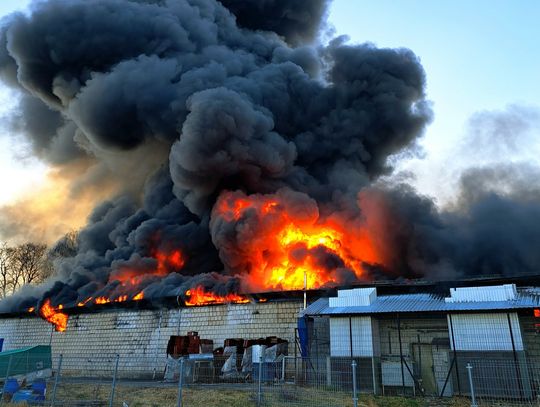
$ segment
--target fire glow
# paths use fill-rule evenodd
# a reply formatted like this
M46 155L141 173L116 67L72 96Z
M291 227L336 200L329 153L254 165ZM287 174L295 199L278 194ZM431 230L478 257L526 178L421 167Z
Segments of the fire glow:
M306 289L341 283L347 273L357 279L361 279L365 273L363 263L380 263L380 257L377 253L371 237L365 228L357 227L335 214L329 219L321 219L315 202L308 202L308 208L303 212L297 208L291 211L285 199L277 195L257 195L247 196L240 192L230 192L222 195L214 208L212 221L233 224L237 234L234 249L234 261L240 269L240 275L247 278L250 289L271 290L291 290L304 288L304 278ZM229 257L225 252L225 263Z
M224 296L221 296L211 292L204 290L204 288L200 286L189 290L187 290L185 294L186 298L184 302L186 306L197 306L213 304L236 303L249 303L250 301L247 297L237 294L231 293Z
M137 287L146 280L152 277L164 277L172 272L179 272L184 266L186 259L184 254L179 248L168 252L156 250L152 251L151 256L155 260L156 268L148 270L149 269L140 270L134 267L123 266L111 273L109 280L109 284L115 281L119 282L122 287Z
M220 197L213 209L211 225L235 231L234 238L225 246L230 252L220 252L220 256L232 274L240 279L242 292L282 290L310 289L342 283L348 279L360 279L365 275L364 264L380 263L380 259L367 228L362 226L357 220L352 220L334 211L331 216L321 217L317 203L307 198L298 202L298 196L291 197L285 194L261 195L246 195L241 192L224 192ZM150 270L135 263L126 263L111 273L105 289L111 287L109 294L101 292L95 296L80 300L76 305L81 308L93 304L99 305L143 300L143 290L148 284L173 272L181 273L186 261L186 255L179 249L162 251L154 249L149 255L156 261ZM185 291L184 302L187 306L251 302L246 296L236 293L221 295L203 286L197 286ZM66 313L56 316L63 307L52 308L49 301L45 310L39 314L55 325L59 331L65 330ZM216 247L225 247L217 242Z
M144 288L144 282L153 276L159 277L163 277L171 272L180 270L183 266L185 262L185 258L183 254L180 250L173 250L167 253L155 250L151 253L156 262L156 266L154 270L141 273L124 267L116 273L112 273L107 284L114 283L118 284L115 288L114 292L109 295L102 295L95 297L89 297L76 303L76 307L84 307L90 304L102 305L112 303L121 303L129 301L139 301L144 299L144 293L141 288ZM67 326L68 315L60 311L65 308L62 304L56 307L52 307L50 299L46 299L39 311L40 316L55 326L56 331L64 332ZM30 307L27 312L33 312L36 308Z

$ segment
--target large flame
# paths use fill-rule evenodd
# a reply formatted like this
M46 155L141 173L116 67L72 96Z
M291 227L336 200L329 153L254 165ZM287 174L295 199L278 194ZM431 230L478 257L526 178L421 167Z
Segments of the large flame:
M227 268L241 278L244 290L281 290L308 289L342 283L349 279L359 280L366 276L365 264L383 264L372 235L364 224L356 218L332 210L329 216L322 216L316 202L298 193L288 192L269 195L246 195L241 192L224 192L214 207L211 224L214 241ZM130 261L120 265L110 274L108 282L94 296L80 299L75 305L82 307L92 304L106 304L140 300L144 298L144 289L158 278L162 278L172 272L181 272L186 260L185 254L178 248L164 250L151 250L150 255L156 262ZM200 285L185 292L185 305L190 306L230 303L246 303L250 301L246 296L234 293L220 295ZM48 299L40 310L40 315L55 325L57 330L65 331L68 316L62 312L63 306L53 307Z
M40 308L39 313L43 318L55 326L55 331L63 332L67 329L68 315L60 311L63 309L63 305L61 304L56 307L52 306L50 299L46 299L43 304Z
M152 277L163 277L171 272L180 270L183 266L185 262L185 257L180 250L173 250L166 252L156 250L152 252L152 256L156 261L156 268L148 270L148 269L141 270L124 266L120 268L111 274L107 283L106 287L112 287L112 291L94 297L90 297L80 300L77 304L78 307L83 307L90 303L99 305L111 303L117 303L129 301L139 301L145 298L143 291L146 285L150 282Z
M257 195L247 196L240 192L226 192L220 198L213 210L213 223L222 222L234 225L235 239L221 254L225 263L244 277L244 281L248 280L249 289L276 289L285 290L320 287L324 285L342 283L346 278L362 279L365 275L364 264L380 264L380 255L376 252L372 237L359 221L352 222L335 212L328 218L321 217L317 206L313 201L308 200L305 209L292 206L286 199L278 195Z
M201 286L196 286L198 287L187 290L185 294L186 298L184 302L188 306L196 306L212 304L237 303L247 303L251 301L247 297L237 294L231 293L224 296L221 296L211 292L207 291Z
M149 278L153 277L163 277L173 271L179 271L183 266L185 262L185 258L183 254L180 250L173 250L168 252L154 251L152 254L156 261L156 266L154 270L145 270L143 272L125 267L115 273L111 273L109 280L102 291L106 291L106 294L100 292L98 295L80 299L74 304L68 304L79 307L84 307L90 304L102 305L112 303L120 303L130 301L139 301L144 299L144 294L145 282L150 282ZM57 331L65 331L67 325L68 315L59 311L65 308L62 304L55 308L51 304L50 299L47 299L42 306L39 311L40 316L54 325ZM29 307L28 312L34 312L34 307Z

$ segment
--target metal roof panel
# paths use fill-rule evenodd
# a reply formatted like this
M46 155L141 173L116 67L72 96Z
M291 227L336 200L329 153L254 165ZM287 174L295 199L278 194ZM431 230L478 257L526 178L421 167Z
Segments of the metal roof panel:
M444 296L432 294L411 294L379 296L371 305L365 306L329 307L329 303L328 298L322 298L309 305L302 313L302 315L335 315L401 313L426 312L444 312L477 311L502 310L535 308L540 307L540 298L534 291L520 290L516 299L504 301L476 301L460 302L445 302Z

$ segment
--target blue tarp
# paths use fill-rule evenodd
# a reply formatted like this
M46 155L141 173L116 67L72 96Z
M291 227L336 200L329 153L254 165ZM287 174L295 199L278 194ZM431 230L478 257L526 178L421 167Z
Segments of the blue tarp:
M301 357L308 357L308 345L309 341L308 326L308 317L302 317L297 319L298 334L300 345Z

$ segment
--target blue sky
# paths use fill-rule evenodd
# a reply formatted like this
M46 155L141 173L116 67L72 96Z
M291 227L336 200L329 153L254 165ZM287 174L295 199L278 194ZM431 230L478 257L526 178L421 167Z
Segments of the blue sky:
M476 162L455 162L466 158L457 157L459 146L467 130L468 119L477 112L500 110L516 104L540 109L540 0L389 0L365 1L335 0L332 6L329 19L337 34L347 34L353 42L371 42L380 47L406 47L412 49L419 57L426 72L428 97L433 103L434 119L422 141L426 155L423 160L411 160L402 167L412 170L418 178L417 185L421 191L445 199L454 193L449 184L455 183L459 170ZM532 143L521 147L504 158L512 161L527 160L540 156L540 146L533 140L539 140L539 128L534 128L536 134L523 138L523 143ZM488 162L490 157L483 157Z
M422 142L426 157L405 162L400 167L415 173L417 186L422 192L444 198L455 181L456 173L448 169L454 165L457 170L469 164L453 158L457 147L466 132L468 119L477 111L503 110L509 105L517 104L540 109L540 0L381 0L375 1L335 0L330 10L329 21L336 34L347 34L353 43L371 42L380 47L406 47L412 49L420 58L427 75L428 97L433 103L435 117ZM0 180L3 192L0 203L11 201L23 190L34 187L42 181L46 168L35 160L30 159L20 160L21 145L15 144L3 130L0 121ZM30 2L25 0L1 0L0 16L24 7ZM525 160L540 156L540 146L533 142L539 139L535 133L532 138L526 138L531 145L520 150ZM12 106L12 96L4 89L0 89L0 115Z
M499 109L510 103L538 104L540 92L540 2L535 0L476 0L472 1L456 0L421 1L417 0L386 0L353 2L345 0L336 0L331 10L330 20L339 34L348 34L353 42L371 41L380 47L406 47L412 49L420 58L427 73L428 95L434 102L436 117L433 127L437 129L452 128L456 135L467 116L478 110Z

